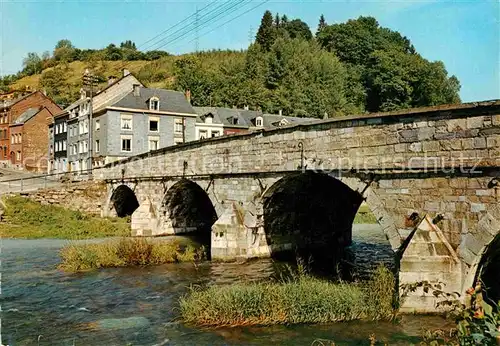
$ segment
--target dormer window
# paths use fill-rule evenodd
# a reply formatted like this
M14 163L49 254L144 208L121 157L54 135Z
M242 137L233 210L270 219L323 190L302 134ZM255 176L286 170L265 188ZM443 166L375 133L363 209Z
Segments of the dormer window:
M238 118L234 117L231 118L231 123L234 125L238 125Z
M149 108L150 110L159 111L159 99L156 97L152 97L149 101Z
M285 126L289 124L289 123L286 119L282 119L279 123L279 126Z
M259 117L256 118L256 126L259 127L263 127L263 118L259 116Z
M211 113L207 113L205 116L204 122L207 124L212 124L213 122L213 114Z

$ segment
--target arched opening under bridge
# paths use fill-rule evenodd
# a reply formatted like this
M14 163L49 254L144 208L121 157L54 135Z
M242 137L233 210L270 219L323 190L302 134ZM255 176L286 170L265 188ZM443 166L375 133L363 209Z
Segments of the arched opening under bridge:
M264 209L264 227L268 243L271 247L272 257L278 257L288 255L299 257L316 269L323 270L330 272L336 270L336 266L344 255L346 246L350 246L352 239L352 224L357 211L363 200L361 195L334 177L321 173L307 172L287 176L275 183L264 195L263 205Z
M482 257L476 277L476 279L481 280L485 298L489 304L493 303L498 304L500 300L500 235L499 233L488 246Z
M139 203L137 198L133 190L129 187L125 185L119 185L113 192L111 198L111 202L115 210L118 217L124 217L131 216L135 210L139 207Z
M162 204L162 208L176 234L188 234L201 243L209 250L210 248L211 227L217 220L217 216L216 211L206 191L193 181L186 179L182 179L176 183L167 191Z

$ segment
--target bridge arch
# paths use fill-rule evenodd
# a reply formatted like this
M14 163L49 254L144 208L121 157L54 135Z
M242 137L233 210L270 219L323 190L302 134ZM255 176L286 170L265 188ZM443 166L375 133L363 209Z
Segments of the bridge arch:
M170 230L168 233L174 234L185 233L194 233L210 239L211 227L217 220L217 215L216 210L209 196L205 190L196 183L187 179L181 179L169 188L164 196L161 204L161 208L166 228Z
M124 217L131 216L134 212L139 206L139 202L135 193L128 185L122 184L113 189L112 188L111 196L109 199L109 203L110 209L114 209L118 217Z
M459 251L461 258L468 268L463 281L462 288L463 293L468 287L473 287L478 280L482 281L488 298L497 304L500 299L500 278L497 276L500 271L500 206L496 206L483 216L477 224L477 228L474 234L468 233L461 243Z
M263 226L265 231L267 242L271 249L271 254L291 250L295 251L297 255L306 260L312 258L316 262L335 261L342 256L344 247L350 245L352 238L352 224L357 211L363 200L363 196L336 178L322 173L307 172L288 175L277 181L262 194L263 218Z

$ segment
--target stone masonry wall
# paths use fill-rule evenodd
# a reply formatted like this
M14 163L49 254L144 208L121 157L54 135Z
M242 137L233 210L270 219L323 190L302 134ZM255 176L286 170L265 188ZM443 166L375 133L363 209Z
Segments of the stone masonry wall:
M85 181L87 182L71 183L66 183L59 188L42 189L32 193L26 194L22 194L26 197L46 205L51 204L56 205L83 212L91 215L100 216L106 199L106 184L94 181Z

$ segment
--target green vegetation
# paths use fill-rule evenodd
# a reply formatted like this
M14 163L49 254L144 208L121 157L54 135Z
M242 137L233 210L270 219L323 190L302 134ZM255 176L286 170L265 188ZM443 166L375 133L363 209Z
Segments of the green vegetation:
M43 205L27 198L16 196L5 198L4 203L6 207L3 215L4 221L0 223L0 236L6 238L27 238L31 239L42 238L77 239L85 239L115 236L126 236L130 234L130 226L125 219L111 218L101 218L89 216L78 211L73 211L62 207L51 205Z
M428 61L418 54L409 40L398 32L382 27L373 17L362 17L339 24L328 25L324 16L321 16L315 37L306 23L299 19L290 20L285 16L274 16L266 10L254 42L246 51L211 51L175 56L160 51L140 52L133 41L122 42L119 47L112 44L101 50L77 49L67 40L60 40L52 53L44 53L42 57L33 52L26 57L23 70L17 76L6 76L0 80L0 88L21 88L27 85L44 88L58 103L66 104L74 100L82 84L81 78L84 68L90 68L101 82L103 88L109 75L118 76L120 68L125 67L137 75L142 82L153 87L172 88L182 91L191 90L193 106L242 107L246 105L253 109L261 109L266 112L277 113L280 109L286 115L324 118L356 113L383 111L460 102L458 94L460 83L455 76L449 77L443 63Z
M358 210L357 214L355 215L354 224L376 224L377 220L367 205L362 204Z
M193 245L182 246L179 242L173 241L149 240L142 238L123 238L121 239L102 243L82 244L69 244L60 251L60 255L62 262L59 268L65 271L74 272L110 267L137 266L154 265L179 262L193 262L200 261L206 258L205 250L203 246L196 249Z
M185 322L200 326L226 326L319 323L324 323L355 320L359 319L374 320L389 320L393 318L393 301L395 286L394 276L387 268L379 267L369 281L357 283L335 283L314 278L306 274L301 274L291 280L279 282L263 283L243 283L224 286L212 286L203 289L193 288L190 293L180 300L181 315Z

